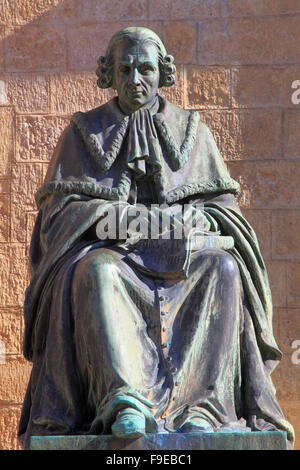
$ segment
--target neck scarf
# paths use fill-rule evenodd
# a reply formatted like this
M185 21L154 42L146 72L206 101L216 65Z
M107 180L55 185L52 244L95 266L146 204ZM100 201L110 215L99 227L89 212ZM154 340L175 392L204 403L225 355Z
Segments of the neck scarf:
M155 97L154 101L149 106L140 109L130 115L128 132L125 145L126 145L126 152L128 156L127 163L127 167L132 170L137 180L143 180L159 172L161 168L161 148L153 120L153 115L158 111L159 105L158 97Z

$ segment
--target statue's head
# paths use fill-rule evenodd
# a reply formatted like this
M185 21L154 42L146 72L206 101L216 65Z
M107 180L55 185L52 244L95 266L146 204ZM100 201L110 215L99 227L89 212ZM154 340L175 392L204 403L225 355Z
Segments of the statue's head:
M98 77L97 85L101 88L107 88L111 87L117 90L119 99L124 108L133 111L143 106L152 100L157 93L158 88L164 86L171 87L175 82L174 74L176 69L173 56L167 54L166 50L162 42L156 33L148 29L139 27L130 27L120 31L113 36L110 41L105 55L98 58L98 67L96 73Z

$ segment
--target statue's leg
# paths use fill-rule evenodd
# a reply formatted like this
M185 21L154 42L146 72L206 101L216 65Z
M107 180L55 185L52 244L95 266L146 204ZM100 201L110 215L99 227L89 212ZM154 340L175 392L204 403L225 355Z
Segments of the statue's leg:
M172 288L165 289L162 282L160 293L171 298L168 308L168 315L163 317L164 327L167 331L165 355L169 361L174 383L168 407L162 416L167 420L167 429L179 430L186 422L195 426L198 422L201 433L206 427L209 432L225 423L237 421L241 403L240 336L243 326L243 293L238 266L232 255L222 250L207 250L197 254L191 266L191 273L188 279L177 284L176 295L172 295Z
M141 278L124 262L119 254L107 249L96 249L87 254L78 264L75 270L72 286L72 308L74 319L74 335L80 371L88 390L87 399L96 416L93 429L102 432L108 432L119 411L129 407L146 416L146 428L155 431L155 421L151 410L152 404L149 399L149 390L155 390L158 379L160 358L155 342L149 334L149 319L155 314L154 284Z

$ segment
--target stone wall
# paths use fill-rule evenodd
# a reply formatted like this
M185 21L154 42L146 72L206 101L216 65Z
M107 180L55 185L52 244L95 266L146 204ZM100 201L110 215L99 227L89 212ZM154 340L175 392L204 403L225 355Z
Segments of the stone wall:
M273 374L280 404L299 435L295 448L300 448L300 365L292 363L292 342L300 337L300 158L300 107L291 103L292 81L300 79L300 2L296 0L156 0L0 0L0 120L1 124L0 195L1 212L0 235L0 338L6 350L6 359L0 366L0 449L19 449L16 437L18 419L31 367L23 358L21 345L23 327L22 310L24 292L29 279L27 263L29 242L36 214L33 194L43 180L51 154L59 135L73 112L97 106L108 99L109 92L97 89L95 72L97 55L104 54L107 41L114 32L128 25L145 26L155 30L163 39L169 52L175 56L178 68L177 86L162 92L174 102L186 108L196 108L210 127L234 178L240 181L243 189L239 199L244 214L256 229L269 272L275 305L274 325L275 335L284 354L283 362Z

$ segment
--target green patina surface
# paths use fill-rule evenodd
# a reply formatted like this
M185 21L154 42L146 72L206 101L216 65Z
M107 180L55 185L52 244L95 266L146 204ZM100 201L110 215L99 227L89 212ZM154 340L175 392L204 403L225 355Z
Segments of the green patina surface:
M286 432L277 431L275 432L261 432L225 433L219 432L215 433L195 434L147 434L142 438L132 441L117 439L110 435L100 436L95 436L91 435L87 436L35 436L31 437L30 450L287 450L287 445Z

